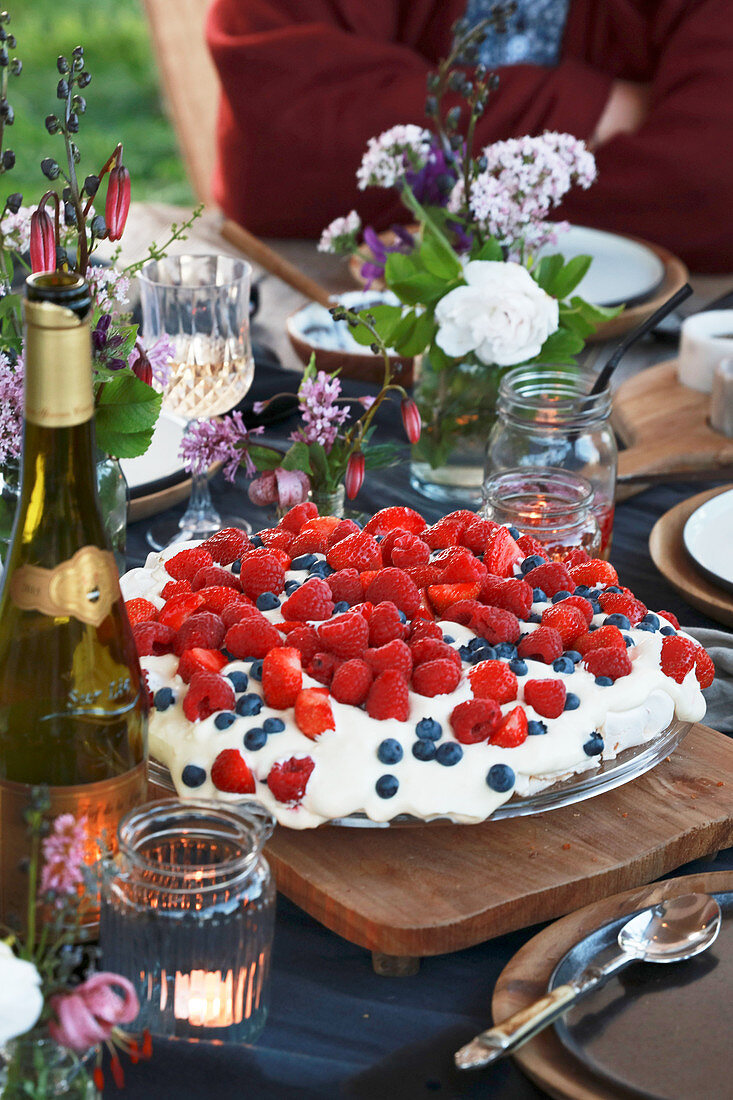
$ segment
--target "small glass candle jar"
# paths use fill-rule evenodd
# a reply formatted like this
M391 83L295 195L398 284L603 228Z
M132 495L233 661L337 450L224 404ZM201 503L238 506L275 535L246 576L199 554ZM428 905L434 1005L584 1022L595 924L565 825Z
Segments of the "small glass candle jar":
M119 827L119 851L103 893L100 938L103 968L127 976L136 987L142 1009L135 1025L162 1036L228 1042L253 1042L261 1032L267 1015L269 966L273 933L275 887L261 849L274 828L274 818L255 801L230 804L203 801L187 804L171 798L140 807L125 817Z
M515 527L523 534L530 535L541 542L553 560L562 560L571 549L583 548L591 558L598 556L601 540L600 529L592 507L594 494L590 484L586 478L563 470L545 467L536 469L519 468L492 475L484 483L484 506L481 512L486 518Z
M487 479L498 472L519 467L553 467L584 476L591 484L594 494L593 507L601 532L600 556L608 557L613 524L615 485L618 459L615 438L610 425L611 395L608 389L593 395L588 394L588 381L570 368L519 367L508 372L501 381L497 406L498 417L489 436L485 475Z

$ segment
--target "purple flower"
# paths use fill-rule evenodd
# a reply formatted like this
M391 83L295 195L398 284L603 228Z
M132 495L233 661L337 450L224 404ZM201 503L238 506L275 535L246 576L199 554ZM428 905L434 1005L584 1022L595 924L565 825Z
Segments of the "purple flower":
M394 225L390 227L396 238L393 244L387 245L370 225L364 228L363 239L372 254L372 259L364 263L359 271L361 275L366 281L365 286L368 290L375 279L383 279L388 254L394 252L409 253L415 248L415 240L411 233L402 226Z
M152 377L162 388L166 384L170 371L170 365L175 349L174 342L166 335L162 335L148 348L138 340L129 358L128 365L134 372L138 373L137 367L138 361L145 354L152 373Z
M223 462L223 474L228 481L233 482L238 468L242 463L248 476L253 476L257 470L247 451L251 436L260 434L265 430L261 427L248 431L244 424L241 412L236 411L226 416L210 421L198 421L191 423L183 437L179 450L179 455L187 472L197 475L205 473L213 463Z
M0 352L0 467L8 461L19 459L21 451L23 412L23 362L20 357L14 367L5 353Z
M415 169L406 167L405 178L419 203L425 205L444 207L447 202L457 178L457 174L454 161L446 158L445 150L435 143L431 148L427 159L421 167Z
M51 893L56 895L56 904L62 907L64 896L74 896L83 880L81 869L84 861L84 844L87 819L83 817L77 820L69 813L57 817L54 821L51 834L42 841L44 864L42 870L40 888L41 893Z
M300 399L299 408L302 415L302 428L291 434L290 439L307 443L320 443L328 454L338 435L338 431L348 418L349 412L348 407L339 407L337 401L341 393L341 385L339 380L320 370L314 377L307 377L302 381L298 393Z

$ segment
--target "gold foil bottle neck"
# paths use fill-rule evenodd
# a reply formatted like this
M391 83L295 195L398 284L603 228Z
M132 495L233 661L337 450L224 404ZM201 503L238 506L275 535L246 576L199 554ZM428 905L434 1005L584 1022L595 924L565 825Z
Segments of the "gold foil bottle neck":
M53 301L29 298L24 303L25 337L25 418L30 422L49 428L70 427L90 420L94 411L92 384L91 336L85 310L81 316L71 308ZM58 289L60 297L75 295L77 304L81 295L84 302L85 281L79 277L57 276L58 288L53 283L43 289L48 293ZM35 288L29 285L28 294L33 294Z

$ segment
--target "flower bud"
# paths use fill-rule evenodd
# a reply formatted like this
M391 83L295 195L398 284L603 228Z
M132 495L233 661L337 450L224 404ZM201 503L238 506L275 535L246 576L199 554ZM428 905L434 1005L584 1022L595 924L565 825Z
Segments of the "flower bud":
M77 83L80 88L84 88L87 87L91 80L91 75L86 71L82 71L79 75Z
M60 175L60 169L58 163L52 158L44 158L40 165L42 173L50 180L55 180Z
M69 88L68 83L65 79L61 79L57 85L57 98L61 99L65 99L68 93Z
M130 175L128 169L119 163L110 171L107 192L105 210L105 218L109 233L109 240L116 241L120 239L124 230L130 205L131 189Z
M32 273L53 272L56 266L56 248L53 222L48 213L43 209L36 209L30 217L30 254Z
M401 403L401 415L406 435L410 443L414 444L418 442L420 438L422 426L421 418L417 406L413 400L409 398L404 398Z
M132 355L130 365L133 372L138 378L148 386L152 385L153 378L152 367L149 358L141 344L138 342L133 350L138 354L134 359Z
M3 151L2 156L2 168L7 171L12 169L14 167L16 159L14 151L9 149Z
M64 220L67 227L75 226L77 223L77 216L76 211L71 202L66 202L64 205Z
M57 66L58 72L62 75L68 73L69 69L69 65L68 61L65 56L61 55L57 59Z
M358 493L364 481L365 469L365 460L363 452L358 451L351 454L348 460L345 477L345 486L346 494L349 499L353 499Z
M95 195L99 186L99 180L97 176L93 174L89 174L84 181L83 188L87 195L91 197Z
M23 201L22 194L18 193L11 193L6 200L6 206L9 211L14 214L17 213L21 206Z
M79 129L79 122L78 115L74 113L70 113L67 120L67 129L69 133L77 133Z
M7 67L9 64L9 58L6 47L2 47L0 50L0 67Z
M15 77L21 74L23 66L22 67L22 62L18 57L14 57L11 62L10 68L11 72Z

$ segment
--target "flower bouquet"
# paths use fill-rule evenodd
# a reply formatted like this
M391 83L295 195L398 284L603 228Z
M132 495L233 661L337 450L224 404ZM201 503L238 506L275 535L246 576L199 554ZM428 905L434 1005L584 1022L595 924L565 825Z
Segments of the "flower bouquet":
M571 368L595 326L619 312L592 305L573 292L592 263L589 256L577 256L566 263L560 254L546 254L567 225L550 221L549 215L572 186L590 187L596 175L595 159L583 143L569 134L551 133L497 142L474 153L475 128L498 81L478 63L469 75L460 68L472 63L487 26L487 20L469 32L458 23L454 50L428 78L426 114L433 128L399 125L370 140L357 174L358 188L376 187L397 191L414 224L408 228L396 225L386 238L363 226L355 210L331 223L321 236L320 249L359 258L361 277L370 285L378 279L399 298L399 305L381 305L370 310L381 339L401 355L422 357L416 398L424 429L413 453L413 485L432 497L476 503L480 495L485 444L494 419L499 380L509 367L524 364L566 364ZM358 342L369 344L374 338L366 327L353 333Z

